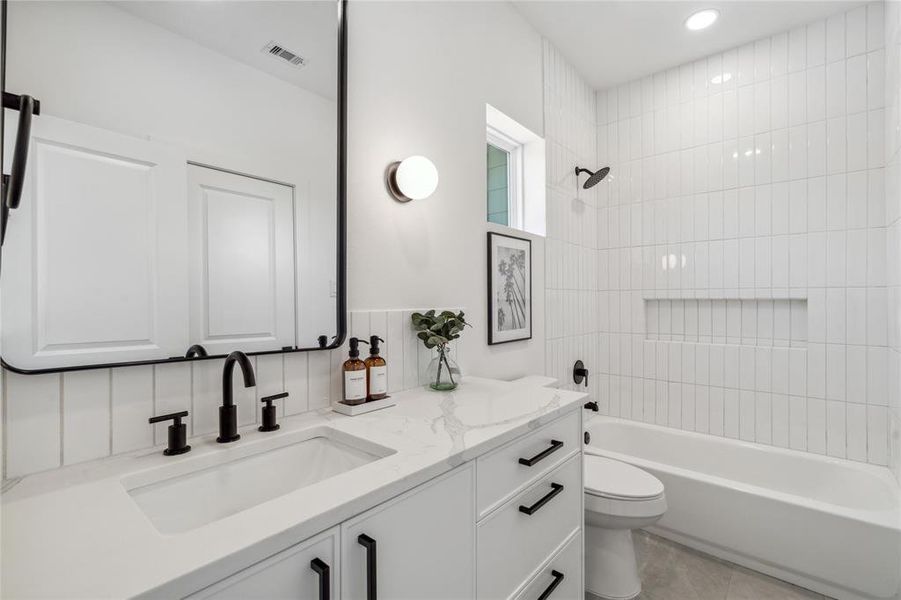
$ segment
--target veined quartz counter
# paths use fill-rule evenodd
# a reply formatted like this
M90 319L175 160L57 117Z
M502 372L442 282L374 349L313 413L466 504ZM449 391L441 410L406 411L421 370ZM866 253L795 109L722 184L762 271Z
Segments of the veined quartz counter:
M280 431L262 434L253 427L243 428L241 441L227 445L216 444L214 435L191 439L192 452L176 457L164 457L159 448L67 467L8 482L0 500L0 578L0 595L5 598L48 597L83 598L148 596L173 598L195 591L198 579L211 583L425 482L581 406L585 394L521 383L467 378L456 391L440 393L418 388L396 394L397 406L352 418L325 410L282 419ZM233 453L251 444L277 445L278 439L296 436L298 432L324 425L396 451L391 455L183 533L164 535L158 531L129 495L122 480L148 470L217 453Z

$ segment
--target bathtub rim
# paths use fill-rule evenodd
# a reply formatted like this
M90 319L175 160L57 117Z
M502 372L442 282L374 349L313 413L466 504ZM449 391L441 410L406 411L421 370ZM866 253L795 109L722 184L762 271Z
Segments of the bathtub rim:
M640 468L665 472L685 478L698 480L750 494L766 496L792 505L837 515L866 524L885 528L901 533L901 487L888 468L859 462L762 444L679 429L627 419L602 415L592 415L583 422L584 429L594 438L585 448L586 454L606 457L632 464ZM744 447L756 452L764 452L845 467L851 467L883 480L891 486L898 504L895 509L861 509L848 507L707 473L605 449L595 444L596 437L591 427L604 423L613 423L699 439L707 442L714 441Z

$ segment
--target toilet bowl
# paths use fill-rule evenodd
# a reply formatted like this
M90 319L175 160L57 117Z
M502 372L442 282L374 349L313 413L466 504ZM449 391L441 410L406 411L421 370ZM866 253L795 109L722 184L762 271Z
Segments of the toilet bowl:
M584 458L584 477L586 521L585 566L586 596L610 600L627 600L635 597L642 591L632 536L632 529L650 526L662 517L667 508L663 484L653 475L627 463L587 454Z

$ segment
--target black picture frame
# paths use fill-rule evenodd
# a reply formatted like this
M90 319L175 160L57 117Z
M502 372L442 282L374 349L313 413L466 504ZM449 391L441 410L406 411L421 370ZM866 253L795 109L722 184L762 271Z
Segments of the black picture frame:
M496 345L524 341L532 339L532 329L533 323L532 310L533 300L531 239L510 235L489 230L487 234L487 303L488 345ZM500 320L507 313L501 309L499 313L497 304L498 292L495 288L498 282L495 276L497 272L497 258L495 254L495 246L503 238L516 241L510 247L519 246L526 254L523 277L524 282L522 310L523 327L509 330L510 334L499 331Z
M337 214L336 245L336 331L330 342L318 347L285 347L279 350L246 352L251 356L332 350L342 347L347 337L347 186L346 181L347 149L348 30L347 0L335 0L337 15L337 136L337 170L336 193ZM90 370L104 368L114 368L220 359L225 358L225 354L204 356L179 356L156 359L66 366L38 369L22 369L8 363L0 355L0 366L8 371L24 375L32 375ZM6 92L5 84L6 60L7 0L0 0L0 30L3 34L0 40L0 91ZM4 134L3 127L4 119L0 119L0 143ZM2 142L0 144L0 164L2 164ZM6 221L7 214L1 214L0 220Z

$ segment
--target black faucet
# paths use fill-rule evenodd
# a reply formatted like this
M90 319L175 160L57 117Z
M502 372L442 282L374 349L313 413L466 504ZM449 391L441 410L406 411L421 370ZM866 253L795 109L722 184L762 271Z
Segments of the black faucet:
M245 353L238 351L234 351L225 359L223 374L223 402L219 409L219 436L216 441L223 444L239 440L240 436L237 432L237 408L234 404L232 378L235 362L240 365L243 375L245 387L253 387L256 383L252 363Z

